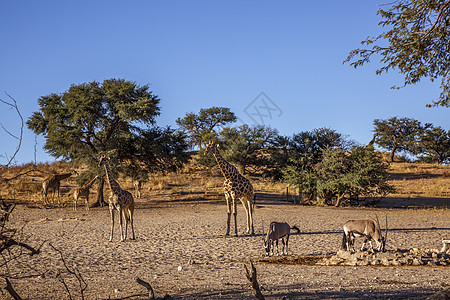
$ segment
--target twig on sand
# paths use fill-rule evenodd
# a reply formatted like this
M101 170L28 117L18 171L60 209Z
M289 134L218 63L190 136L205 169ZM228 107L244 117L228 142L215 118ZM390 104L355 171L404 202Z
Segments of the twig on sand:
M251 271L246 267L248 266L244 264L244 267L246 272L246 276L249 281L251 284L254 291L255 295L258 300L262 300L265 299L261 292L260 286L259 285L257 281L257 277L256 270L251 260L250 261Z

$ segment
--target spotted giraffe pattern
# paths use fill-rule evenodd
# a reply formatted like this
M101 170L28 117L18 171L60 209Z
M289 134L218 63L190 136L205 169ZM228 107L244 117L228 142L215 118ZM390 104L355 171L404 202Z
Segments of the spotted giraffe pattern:
M44 205L49 204L48 197L48 190L51 189L52 191L52 203L54 206L54 197L56 192L57 194L57 200L59 205L60 203L60 181L65 179L71 176L75 172L70 172L72 173L55 174L51 175L44 180L42 184L42 189L43 199Z
M253 217L253 208L252 204L254 197L253 187L249 180L240 174L237 169L223 158L220 154L215 144L211 141L207 144L206 153L210 153L213 154L223 175L225 178L223 188L227 204L227 230L226 235L229 235L230 227L230 218L232 213L234 217L235 231L235 235L238 235L236 215L237 215L237 211L236 207L238 198L240 200L246 212L247 220L247 234L249 233L254 234Z
M134 201L133 197L131 193L127 191L122 189L119 184L115 181L111 173L108 161L110 159L102 156L99 163L99 166L104 166L106 173L107 180L111 191L109 198L109 207L111 218L111 227L110 236L109 240L112 241L113 237L114 219L114 211L117 210L119 215L119 220L121 235L121 241L125 240L127 236L127 231L128 223L130 222L132 233L132 239L135 239L135 236L133 222L134 205ZM125 232L123 231L122 218L122 214L125 218Z
M78 188L74 191L74 210L77 210L77 204L79 197L85 197L86 206L86 210L89 210L89 199L90 189L95 181L98 177L99 176L96 176L84 185Z

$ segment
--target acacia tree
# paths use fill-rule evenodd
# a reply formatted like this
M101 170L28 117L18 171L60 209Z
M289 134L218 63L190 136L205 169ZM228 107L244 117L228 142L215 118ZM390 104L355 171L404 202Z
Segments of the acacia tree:
M237 118L233 112L228 108L222 107L214 107L205 109L201 109L198 114L188 112L184 118L178 118L176 121L177 124L186 135L191 146L197 146L201 151L209 140L216 140L218 135L217 128L235 122Z
M352 50L345 62L354 60L351 64L354 68L364 65L375 55L380 55L383 66L375 72L381 74L391 69L397 69L404 77L404 85L414 84L427 76L432 82L436 79L441 79L441 93L438 99L432 102L434 106L450 107L450 74L449 63L450 17L450 0L433 0L429 1L417 0L399 0L381 7L378 12L382 19L378 25L389 29L375 37L370 37L361 42L368 48Z
M425 154L425 157L432 161L436 162L439 164L446 163L450 162L450 130L448 131L444 130L443 128L438 126L439 127L433 127L426 130L423 133L420 137L419 144L420 152ZM421 158L424 159L424 157Z
M155 123L155 118L159 113L159 98L150 91L148 85L140 86L135 83L121 79L109 79L100 83L95 81L72 86L62 94L53 93L38 99L40 110L33 113L27 122L28 128L35 133L44 135L46 141L44 147L52 156L76 163L82 163L88 165L92 174L104 176L104 171L98 168L98 157L102 154L108 155L112 160L118 163L111 166L113 172L121 171L130 176L137 167L152 172L174 169L187 160L185 152L187 146L182 135L176 134L169 128L162 129L157 127ZM100 180L98 205L103 202L103 180Z
M371 198L375 196L385 197L388 193L394 192L394 188L388 182L389 177L387 170L388 166L382 163L372 147L353 146L350 152L344 151L342 148L328 149L323 150L323 157L320 166L318 167L317 192L324 200L325 204L334 198L336 199L335 206L339 206L343 199L347 199L351 202L357 202L360 196Z
M306 131L295 134L293 136L277 140L278 144L284 142L283 151L276 151L271 155L276 167L273 174L275 178L279 176L276 172L278 168L281 169L283 181L288 184L297 187L302 194L308 194L310 199L317 195L317 185L320 177L319 168L322 161L323 153L324 149L347 148L346 142L342 135L331 129L325 128L319 128L312 131Z
M406 151L416 155L418 148L418 144L417 142L423 131L431 126L431 124L427 123L423 125L417 120L410 118L403 118L393 117L387 120L375 119L373 123L375 127L374 131L376 135L375 143L381 147L390 150L390 161L394 162L395 153L399 151Z
M262 125L250 126L246 124L237 127L226 127L220 132L221 142L225 149L224 157L231 162L237 164L241 173L246 174L246 167L250 165L257 166L263 166L266 160L260 155L260 151L268 146L278 134L277 130Z

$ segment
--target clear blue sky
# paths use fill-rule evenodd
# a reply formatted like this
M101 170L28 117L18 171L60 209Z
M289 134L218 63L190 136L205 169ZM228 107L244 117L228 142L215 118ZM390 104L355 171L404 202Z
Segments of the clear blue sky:
M277 129L284 135L322 127L331 128L362 144L367 143L372 138L373 120L377 118L385 119L395 116L413 118L449 129L450 125L449 110L445 108L426 108L439 94L439 83L425 82L399 90L391 90L389 86L402 84L402 77L394 71L382 76L374 75L378 65L377 61L356 70L343 62L349 51L360 46L360 41L379 32L377 11L380 1L369 0L335 1L314 1L1 1L0 6L0 99L7 100L6 92L15 98L25 119L39 109L37 101L40 96L67 91L70 85L113 78L121 78L136 82L141 85L148 84L160 99L161 115L157 120L158 125L176 127L175 120L187 113L214 106L230 107L243 123L253 124L259 122ZM25 128L23 144L17 159L20 164L34 160L34 134ZM18 117L4 105L0 103L0 123L12 133L18 134ZM0 155L14 153L16 141L0 129ZM37 137L37 161L54 161L42 149L44 138ZM257 108L261 116L255 115ZM0 163L6 162L3 156Z

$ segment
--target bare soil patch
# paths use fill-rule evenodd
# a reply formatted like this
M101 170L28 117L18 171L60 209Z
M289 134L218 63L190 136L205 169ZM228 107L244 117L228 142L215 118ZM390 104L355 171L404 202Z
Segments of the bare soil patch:
M108 241L110 221L108 208L94 208L87 212L82 207L77 211L67 208L43 209L18 205L11 219L11 225L22 229L24 238L32 245L43 245L41 254L32 257L22 256L19 261L8 266L11 273L18 277L11 282L24 299L68 299L67 293L61 281L61 275L72 292L72 298L80 298L78 282L66 273L60 255L50 247L49 243L60 251L67 265L78 270L88 285L84 293L86 299L147 299L147 291L135 282L136 276L151 284L157 296L169 294L178 299L253 299L253 293L244 273L243 263L253 260L258 273L258 279L266 299L334 299L338 298L353 299L393 298L405 299L430 295L449 286L450 266L391 266L380 268L372 268L360 266L318 266L316 260L336 254L340 247L343 223L350 219L388 215L390 230L386 249L437 248L442 247L441 240L450 238L450 209L432 209L336 208L297 206L265 198L258 201L255 212L255 236L244 235L245 216L242 206L238 206L238 218L239 236L225 236L226 226L226 206L224 201L177 201L144 199L138 200L135 216L136 240L120 241L117 221L113 243ZM289 243L290 256L274 258L263 256L262 221L267 225L272 221L285 221L300 228L301 232L291 236ZM363 242L357 241L356 247Z

